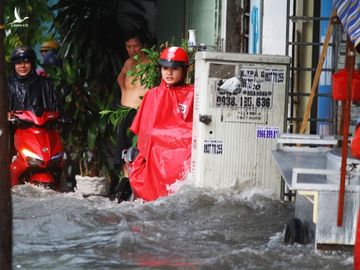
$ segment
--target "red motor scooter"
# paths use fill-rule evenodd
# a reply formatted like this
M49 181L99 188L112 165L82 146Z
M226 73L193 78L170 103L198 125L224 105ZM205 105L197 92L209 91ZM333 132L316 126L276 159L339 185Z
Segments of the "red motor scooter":
M64 163L63 159L64 155L60 133L56 128L59 117L59 112L44 111L40 117L31 111L13 111L8 114L9 121L14 124L15 130L14 139L14 143L16 154L13 158L10 168L11 180L11 186L27 183L39 185L56 190L60 190L60 181Z

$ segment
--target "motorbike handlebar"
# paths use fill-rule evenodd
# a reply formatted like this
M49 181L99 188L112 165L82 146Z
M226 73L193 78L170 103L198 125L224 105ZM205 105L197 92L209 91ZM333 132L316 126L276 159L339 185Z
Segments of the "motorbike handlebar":
M9 122L17 127L23 128L27 128L33 126L44 127L49 129L54 128L58 128L58 124L69 123L63 118L58 116L58 114L54 117L51 113L49 118L47 118L41 119L35 117L35 118L30 115L25 111L10 111L12 112L8 112L8 120ZM23 116L20 116L25 113L27 113Z

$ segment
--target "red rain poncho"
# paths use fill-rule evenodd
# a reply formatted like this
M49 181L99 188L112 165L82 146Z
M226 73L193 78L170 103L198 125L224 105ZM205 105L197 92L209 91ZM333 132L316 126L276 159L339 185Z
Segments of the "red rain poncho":
M131 165L130 178L130 183L135 196L144 200L150 201L169 194L168 186L172 184L177 180L183 180L190 168L192 133L193 105L194 91L194 85L168 86L162 81L159 86L151 89L145 94L144 98L130 129L138 136L138 144L139 154Z

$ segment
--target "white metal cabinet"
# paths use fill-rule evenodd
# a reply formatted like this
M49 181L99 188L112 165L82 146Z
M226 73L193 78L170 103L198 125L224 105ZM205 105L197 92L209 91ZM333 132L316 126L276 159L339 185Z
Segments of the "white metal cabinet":
M220 188L234 187L239 188L258 186L272 189L276 195L280 193L279 180L280 176L271 157L271 150L275 147L277 134L284 132L287 109L287 80L288 68L290 61L289 57L281 56L251 55L234 53L198 52L195 58L195 97L191 169L197 186Z

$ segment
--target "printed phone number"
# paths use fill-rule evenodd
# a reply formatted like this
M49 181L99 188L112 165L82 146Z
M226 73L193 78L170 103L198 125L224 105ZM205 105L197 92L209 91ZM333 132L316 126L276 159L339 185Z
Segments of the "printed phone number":
M218 96L216 100L216 106L218 107L239 108L237 107L256 108L272 108L272 99L269 97L252 97L242 96L238 97L230 96Z

